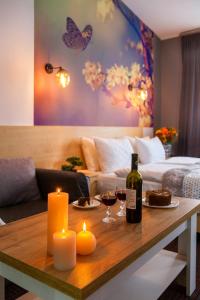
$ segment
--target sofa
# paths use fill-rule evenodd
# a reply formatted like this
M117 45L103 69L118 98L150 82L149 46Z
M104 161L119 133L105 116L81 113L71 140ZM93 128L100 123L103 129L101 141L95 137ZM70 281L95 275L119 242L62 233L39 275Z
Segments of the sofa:
M55 191L57 187L61 188L63 192L69 193L69 203L77 199L81 196L88 196L89 194L87 181L85 176L81 173L66 171L39 169L35 169L34 163L31 158L18 158L16 159L0 159L0 218L6 223L30 216L47 210L47 203L48 193Z
M47 211L47 205L48 193L55 191L58 187L62 189L63 192L69 193L69 203L72 202L81 196L88 196L89 194L87 181L85 175L80 173L65 171L42 169L36 169L33 160L30 158L2 159L0 161L0 225L21 219L39 213ZM6 280L5 283L5 290L6 298L11 299L15 299L22 295L27 291Z

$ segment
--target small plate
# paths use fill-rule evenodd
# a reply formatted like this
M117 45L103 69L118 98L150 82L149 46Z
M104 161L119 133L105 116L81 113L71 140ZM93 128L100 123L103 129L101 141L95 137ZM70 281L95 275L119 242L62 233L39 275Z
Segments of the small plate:
M96 195L95 194L94 198L99 201L102 202L100 195L100 194Z
M100 204L100 202L92 198L90 201L90 205L89 206L87 202L85 206L82 206L78 205L78 200L74 201L72 204L74 207L82 209L91 209L99 206Z
M172 199L171 204L167 206L163 206L149 205L149 204L146 200L146 198L143 198L142 201L143 205L147 207L154 208L168 208L166 209L171 208L175 208L179 206L179 200L177 199Z

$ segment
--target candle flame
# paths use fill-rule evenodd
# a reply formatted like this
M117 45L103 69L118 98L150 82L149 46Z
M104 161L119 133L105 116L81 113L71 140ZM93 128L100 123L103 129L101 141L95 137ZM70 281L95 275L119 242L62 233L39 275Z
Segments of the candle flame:
M57 188L56 192L57 190L57 194L60 194L61 190L61 188Z
M86 223L84 221L83 226L83 231L86 232L87 226L86 228Z
M62 231L62 234L65 234L65 229L62 229L61 233Z

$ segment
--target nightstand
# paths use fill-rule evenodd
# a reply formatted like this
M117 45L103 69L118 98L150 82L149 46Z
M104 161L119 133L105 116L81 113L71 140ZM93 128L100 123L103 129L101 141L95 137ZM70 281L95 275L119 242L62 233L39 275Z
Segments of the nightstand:
M90 196L95 196L97 193L97 181L98 175L100 172L91 171L87 170L79 170L77 171L82 173L86 176L88 183L89 192Z

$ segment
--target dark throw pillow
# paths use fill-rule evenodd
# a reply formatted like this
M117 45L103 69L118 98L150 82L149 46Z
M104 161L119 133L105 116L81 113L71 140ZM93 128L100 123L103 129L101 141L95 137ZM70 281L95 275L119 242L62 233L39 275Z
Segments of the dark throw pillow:
M35 173L35 168L33 160L30 158L3 159L3 157L0 161L0 207L3 207L17 204L21 202L25 202L32 201L36 200L40 198L40 193L37 184Z

